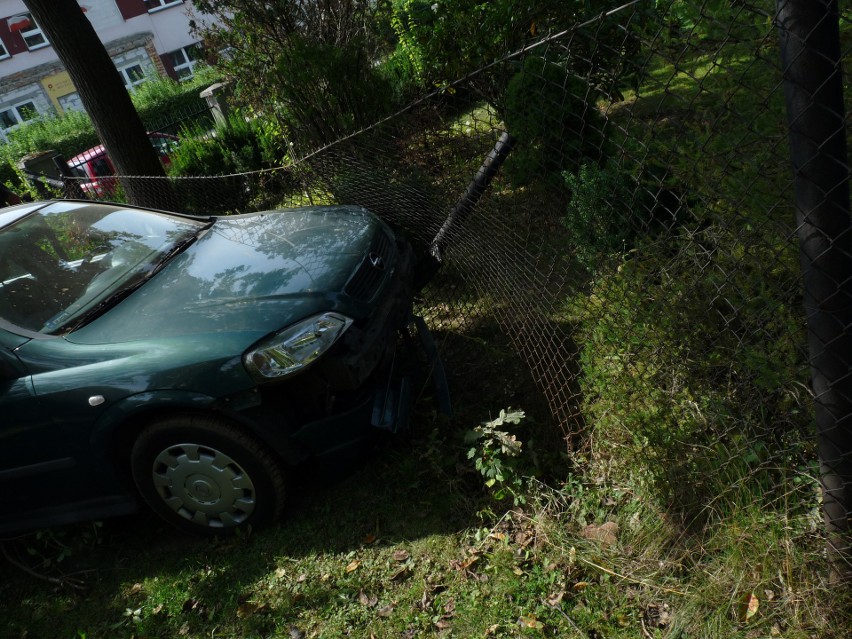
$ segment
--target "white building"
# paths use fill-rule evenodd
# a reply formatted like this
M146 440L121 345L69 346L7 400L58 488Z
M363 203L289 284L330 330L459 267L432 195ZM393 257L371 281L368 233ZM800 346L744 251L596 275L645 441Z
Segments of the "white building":
M194 36L190 32L191 4L182 0L77 0L106 48L129 89L152 74L168 75L176 79L191 77L198 49ZM62 113L66 110L83 108L75 88L46 37L32 18L22 0L0 0L0 138L5 138L3 132L39 114Z

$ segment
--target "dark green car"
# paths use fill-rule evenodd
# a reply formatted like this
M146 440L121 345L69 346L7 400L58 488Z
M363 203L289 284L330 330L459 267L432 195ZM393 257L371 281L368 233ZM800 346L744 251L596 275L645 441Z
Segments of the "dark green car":
M2 499L0 534L133 512L141 500L171 523L196 532L215 533L275 520L284 504L286 468L310 458L335 464L375 426L392 427L402 398L394 373L399 331L410 321L412 256L410 248L374 215L359 207L313 207L216 218L201 218L91 202L61 201L20 205L0 211L0 492Z

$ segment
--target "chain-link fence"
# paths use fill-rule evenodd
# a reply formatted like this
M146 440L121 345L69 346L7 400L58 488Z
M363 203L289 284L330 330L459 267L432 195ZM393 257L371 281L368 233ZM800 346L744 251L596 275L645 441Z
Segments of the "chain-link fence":
M420 309L439 338L495 319L541 388L577 468L594 478L653 496L656 508L690 534L720 526L783 522L786 539L821 562L827 525L831 567L848 577L851 473L849 364L850 219L844 106L851 98L852 19L834 3L800 1L705 2L634 2L570 22L558 7L522 25L516 49L420 97L394 115L339 138L283 168L216 177L125 178L144 182L166 207L200 214L241 212L316 202L361 203L404 230L424 254L438 253L442 267L423 293ZM501 158L500 138L513 149L473 212L457 205L486 156ZM422 66L435 53L415 28L412 9L406 32ZM440 40L441 6L424 4L435 39ZM290 134L294 150L317 146L317 140ZM464 352L444 352L449 368ZM114 200L118 193L104 188L99 196ZM504 400L485 398L493 408Z

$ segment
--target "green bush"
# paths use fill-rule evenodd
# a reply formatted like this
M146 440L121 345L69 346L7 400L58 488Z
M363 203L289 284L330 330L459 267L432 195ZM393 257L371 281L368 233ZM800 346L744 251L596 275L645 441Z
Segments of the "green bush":
M2 146L2 156L5 161L15 164L25 155L48 150L55 150L67 159L92 146L100 144L88 115L80 111L70 111L62 116L45 116L33 120L13 130L8 133L9 142Z
M277 127L274 122L261 118L247 118L239 112L231 113L227 125L217 124L211 132L197 126L184 129L181 135L181 143L172 154L168 172L174 176L205 176L233 174L272 168L280 165L284 156L284 140L277 136Z
M473 73L538 40L542 35L576 27L576 34L571 43L570 52L565 54L562 64L576 75L587 79L589 85L606 88L606 93L616 95L624 85L635 87L638 81L638 69L633 66L640 46L638 27L642 20L639 14L627 33L619 21L599 17L599 10L594 4L577 0L450 0L394 0L391 19L398 54L406 56L417 73L418 80L426 87L442 86ZM478 94L498 110L502 110L508 83L517 70L503 63L472 79ZM577 26L594 17L587 29ZM618 43L614 46L600 47L599 42Z
M389 78L372 65L357 42L346 45L330 45L291 35L287 54L279 56L276 62L276 91L270 93L268 87L263 87L266 98L259 106L276 114L282 125L295 140L308 150L312 146L330 143L345 135L370 124L391 112L393 108L393 88ZM267 100L274 95L274 104Z
M201 91L220 80L220 74L210 67L200 67L190 81L178 82L168 77L154 77L139 85L131 96L134 104L147 130L152 131L169 129L179 123L184 123L187 118L196 119L205 126L212 123L212 117L209 113L206 101L200 97Z
M276 179L269 179L262 190L255 193L245 174L266 169L273 169L282 165L286 159L286 146L275 121L263 118L248 118L236 111L229 117L227 125L217 124L211 132L197 126L182 131L180 144L172 154L168 170L169 175L176 178L205 178L209 176L231 176L226 179L197 181L180 179L174 181L185 210L201 214L238 212L246 208L253 197L282 197L290 185L284 171L276 173Z
M668 28L659 34L663 42L674 47L682 46L683 39L688 37L697 41L708 41L714 44L724 40L731 41L760 41L766 32L773 9L772 4L767 2L752 4L733 2L726 0L657 0L655 7L657 14L653 24L665 24Z
M609 164L602 168L595 164L584 163L576 173L567 171L562 175L571 194L563 222L571 234L572 239L571 254L590 271L596 270L605 260L605 256L620 255L624 254L637 231L631 223L635 182L621 174Z
M648 492L663 510L678 509L686 521L697 524L736 508L739 500L770 504L796 473L778 476L778 468L804 468L812 457L809 441L810 418L802 391L808 373L801 347L805 340L795 277L796 247L783 238L765 238L753 229L710 227L694 235L683 231L665 241L639 243L617 267L597 275L589 294L578 294L570 304L578 328L575 340L584 346L580 357L585 420L594 427L595 454L616 482L653 484ZM713 251L713 246L727 246L730 251Z
M604 121L595 104L586 80L575 76L566 66L533 56L526 59L521 70L510 80L506 94L504 119L508 130L519 142L506 164L507 175L515 185L525 185L535 180L568 170L577 170L583 161L598 161L603 157Z
M382 40L387 32L386 4L345 0L330 10L322 3L293 3L288 0L276 0L261 3L256 0L195 0L200 9L217 18L217 22L207 27L201 34L212 47L230 51L218 63L223 72L234 81L236 95L243 105L277 118L295 145L304 152L332 142L387 115L394 107L394 88L386 70L378 69L391 47Z

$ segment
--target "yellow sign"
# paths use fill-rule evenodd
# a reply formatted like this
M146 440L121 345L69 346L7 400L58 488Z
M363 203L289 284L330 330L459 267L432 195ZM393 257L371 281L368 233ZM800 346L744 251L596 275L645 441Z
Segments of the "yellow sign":
M59 98L76 92L76 89L71 80L67 72L63 72L50 76L45 77L40 82L57 110L58 113L63 113L62 107L59 101Z

